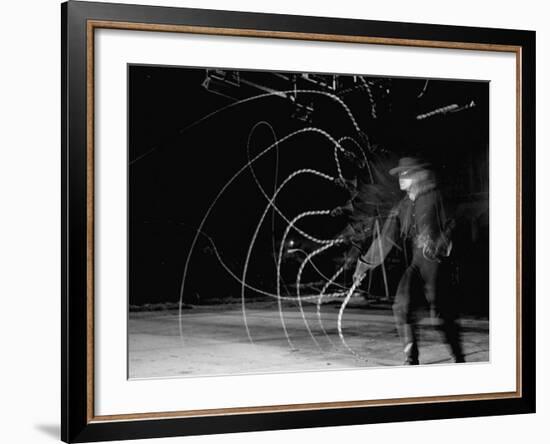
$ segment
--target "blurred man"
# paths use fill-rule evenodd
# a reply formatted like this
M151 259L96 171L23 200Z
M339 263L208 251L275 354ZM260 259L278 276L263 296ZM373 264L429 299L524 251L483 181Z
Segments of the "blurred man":
M394 207L379 236L376 237L368 251L358 259L354 276L354 281L358 286L368 270L381 264L399 237L404 238L412 253L412 259L400 280L395 297L393 308L397 328L403 344L406 365L419 365L419 353L417 341L415 314L418 302L414 295L415 288L422 289L424 296L438 319L441 330L456 362L464 362L464 358L457 321L457 308L449 289L449 280L442 267L445 259L450 253L452 246L450 239L451 224L445 219L441 196L437 188L433 172L428 169L428 164L411 157L405 157L399 160L398 166L390 170L390 175L398 177L400 189L406 193L402 200Z

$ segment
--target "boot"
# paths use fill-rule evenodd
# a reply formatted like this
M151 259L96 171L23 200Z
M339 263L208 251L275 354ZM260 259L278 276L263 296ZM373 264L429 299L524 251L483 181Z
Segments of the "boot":
M419 354L414 327L410 324L403 324L397 327L404 345L405 365L417 365L420 363L418 358Z
M404 364L405 365L419 365L418 354L418 349L416 344L411 342L407 344L406 344L404 348L405 359Z
M454 363L464 363L465 359L462 347L458 324L455 322L450 321L445 323L442 327L447 344L448 344L454 359Z

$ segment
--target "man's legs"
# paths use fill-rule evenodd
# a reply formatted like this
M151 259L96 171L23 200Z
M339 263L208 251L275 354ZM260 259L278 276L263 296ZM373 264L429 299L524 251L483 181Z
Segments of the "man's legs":
M446 341L450 348L455 361L455 362L460 363L466 362L465 360L461 342L459 327L455 319L447 319L443 316L440 315L441 321L441 329L445 337Z
M453 356L456 362L464 362L464 356L461 341L459 327L457 321L458 313L456 301L450 290L449 277L446 269L438 263L425 260L419 268L424 284L424 290L426 298L434 310L438 323L438 328L441 330Z
M417 274L416 268L412 264L405 271L399 283L393 306L394 315L398 332L403 344L405 357L405 364L410 365L419 365L418 358L419 354L415 329L414 316L412 304L412 290L414 279Z

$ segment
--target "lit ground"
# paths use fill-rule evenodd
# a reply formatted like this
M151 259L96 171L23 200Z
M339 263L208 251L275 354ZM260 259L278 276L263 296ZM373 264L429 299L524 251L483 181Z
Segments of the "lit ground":
M359 300L346 308L343 319L344 338L352 353L343 345L337 330L338 305L324 305L322 311L324 334L317 318L314 305L305 305L306 318L315 342L310 335L298 308L288 305L284 307L284 319L292 349L285 335L276 303L255 302L246 305L246 318L253 344L247 336L240 304L204 306L183 310L181 326L183 335L180 340L178 311L131 312L129 322L129 378L167 377L299 371L398 365L404 360L389 306L368 307ZM468 362L489 361L489 324L487 320L462 318L464 351ZM419 331L421 364L452 363L449 353L438 331L433 327L428 317L421 321Z

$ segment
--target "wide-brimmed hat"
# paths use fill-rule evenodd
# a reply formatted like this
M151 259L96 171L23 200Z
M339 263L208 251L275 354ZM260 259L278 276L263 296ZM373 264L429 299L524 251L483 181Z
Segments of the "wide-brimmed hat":
M430 165L429 163L420 161L420 159L412 157L404 157L399 160L398 166L395 167L388 171L390 175L396 175L415 171L420 170Z

